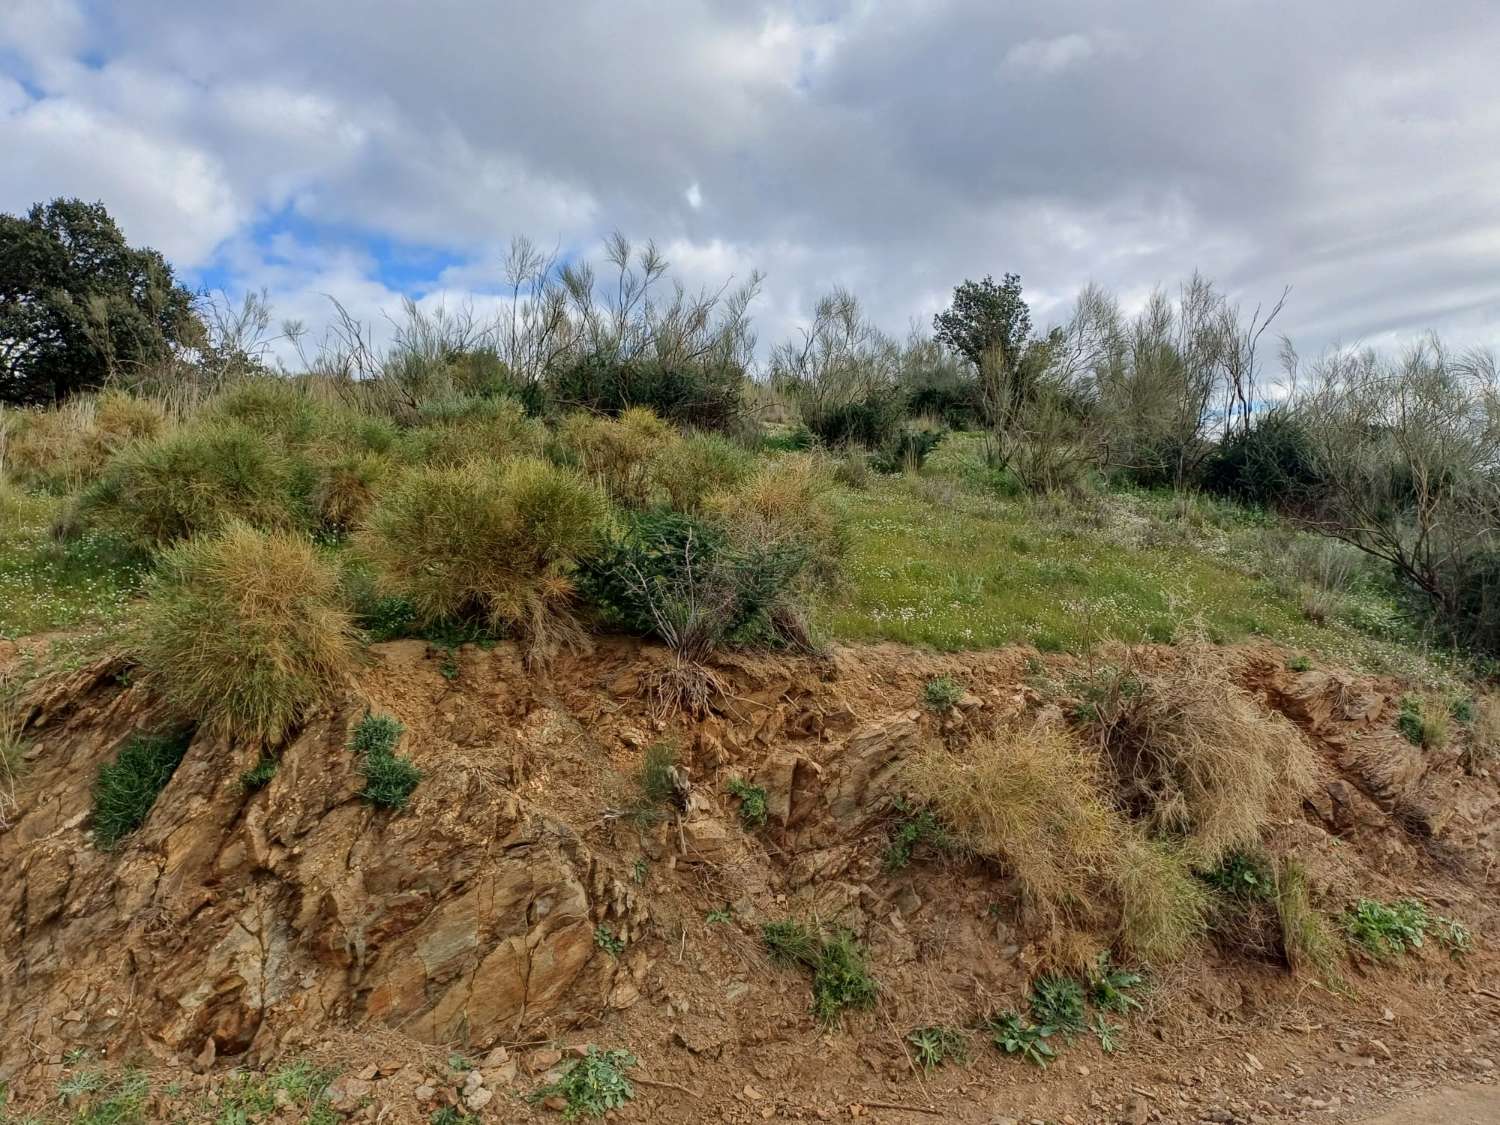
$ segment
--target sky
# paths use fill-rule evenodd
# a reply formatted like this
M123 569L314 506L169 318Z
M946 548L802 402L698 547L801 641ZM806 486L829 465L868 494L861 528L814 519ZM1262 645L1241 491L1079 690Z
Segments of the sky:
M609 231L655 241L691 289L765 274L753 315L763 348L797 331L820 294L837 284L857 292L874 321L894 335L929 320L963 278L1019 272L1039 325L1061 320L1078 289L1095 281L1132 303L1201 269L1248 309L1293 290L1278 324L1306 355L1336 345L1390 346L1433 330L1460 344L1500 344L1500 4L1486 0L1098 0L559 0L192 0L0 0L0 212L63 195L103 200L133 243L158 247L193 287L268 291L275 312L317 329L330 318L330 295L372 321L410 296L428 306L493 301L510 238L522 234L568 258L594 257Z

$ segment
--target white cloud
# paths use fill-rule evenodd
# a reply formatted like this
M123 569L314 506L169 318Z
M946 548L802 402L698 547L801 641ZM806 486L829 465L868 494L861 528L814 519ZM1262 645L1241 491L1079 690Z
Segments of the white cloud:
M696 181L689 185L684 193L684 197L689 206L695 210L701 209L703 202L703 198L700 186Z

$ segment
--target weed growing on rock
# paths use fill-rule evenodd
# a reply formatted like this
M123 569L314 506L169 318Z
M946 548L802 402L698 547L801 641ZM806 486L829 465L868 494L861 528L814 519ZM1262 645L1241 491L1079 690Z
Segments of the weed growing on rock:
M575 1120L581 1117L597 1118L622 1107L634 1096L634 1088L623 1072L635 1066L637 1061L628 1051L616 1049L604 1051L590 1045L583 1058L576 1062L556 1081L540 1088L531 1095L530 1100L537 1102L554 1096L562 1098L565 1104L562 1114L564 1120Z
M1448 736L1448 725L1447 716L1440 712L1430 712L1421 700L1407 695L1401 701L1396 724L1398 730L1407 741L1423 749L1440 749L1446 744Z
M277 771L278 763L274 757L268 756L262 756L255 766L243 772L240 776L239 782L242 790L248 793L258 790L268 784Z
M359 768L367 783L359 796L378 807L398 810L404 809L423 774L408 758L395 755L394 750L405 728L392 717L367 714L357 725L351 738L350 749L360 756Z
M98 847L109 851L123 838L144 823L161 791L165 788L184 756L190 740L189 733L169 736L135 736L127 742L114 761L101 766L94 788L94 841Z
M1046 1041L1053 1033L1052 1027L1032 1025L1026 1022L1015 1011L1007 1011L990 1016L983 1025L995 1047L1010 1055L1015 1055L1043 1070L1056 1056L1056 1052Z
M764 923L762 927L762 940L773 962L782 967L812 967L816 965L821 943L815 931L803 923L790 919Z
M911 1047L915 1063L925 1070L931 1070L950 1061L962 1062L967 1054L967 1038L959 1028L936 1025L917 1028L907 1034L906 1041Z
M937 712L946 712L952 709L964 695L964 687L951 676L943 675L929 680L924 687L923 696L924 705Z
M902 818L892 835L884 855L884 866L889 871L899 870L908 866L917 848L924 843L945 851L956 846L949 834L931 810L916 807L899 798L894 803L895 809Z
M767 793L764 787L749 784L738 778L731 778L726 787L728 793L739 800L739 816L743 826L750 831L765 826L768 818Z
M602 924L598 924L594 931L594 942L596 946L613 957L617 957L623 953L626 947L625 941L619 937L609 928Z
M848 931L841 931L823 942L815 968L813 984L813 1011L825 1026L837 1023L846 1009L864 1009L874 1006L879 987L869 972L865 950Z

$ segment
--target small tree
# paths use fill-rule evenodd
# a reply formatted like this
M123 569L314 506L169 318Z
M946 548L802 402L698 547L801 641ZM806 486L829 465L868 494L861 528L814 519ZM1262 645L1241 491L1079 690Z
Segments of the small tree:
M1012 365L1018 362L1030 338L1031 322L1029 309L1023 299L1019 275L1006 273L998 286L989 275L979 282L967 280L955 288L951 306L934 317L934 330L937 339L956 354L965 358L977 368L997 349Z
M160 362L170 355L174 345L197 338L199 328L190 291L175 283L171 267L157 250L130 247L103 204L62 198L33 206L25 218L0 214L0 402L27 404L59 400L76 391L98 388L114 375Z

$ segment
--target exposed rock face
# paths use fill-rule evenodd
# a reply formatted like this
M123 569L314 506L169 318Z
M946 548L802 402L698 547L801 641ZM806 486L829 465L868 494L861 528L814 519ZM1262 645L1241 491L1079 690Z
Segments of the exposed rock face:
M11 965L0 983L0 1021L37 1043L99 1042L134 1035L162 1054L226 1054L275 1052L287 1034L323 1021L377 1022L432 1042L513 1040L598 1010L616 993L617 962L595 946L594 927L603 920L625 935L645 919L628 888L605 873L571 829L477 770L430 770L405 816L378 811L357 798L362 783L346 745L348 728L366 709L362 699L314 722L282 753L276 775L263 791L243 794L238 779L259 751L197 738L145 825L115 854L98 851L85 838L91 779L127 736L160 722L135 690L111 685L107 666L73 678L71 715L35 730L47 776L31 779L49 799L31 806L0 842L8 877L0 893Z

